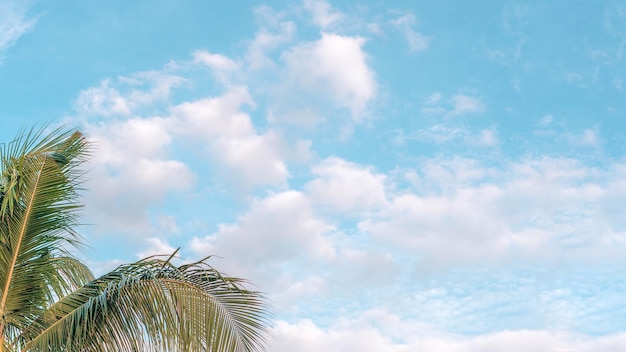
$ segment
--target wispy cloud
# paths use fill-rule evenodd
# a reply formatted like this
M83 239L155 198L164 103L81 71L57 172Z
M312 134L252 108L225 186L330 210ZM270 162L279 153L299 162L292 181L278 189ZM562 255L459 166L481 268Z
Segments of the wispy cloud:
M485 111L485 106L480 99L466 95L462 94L458 94L450 98L450 102L452 106L452 110L447 113L451 116L462 115L469 113L479 113Z
M267 6L262 6L255 9L255 16L260 25L252 40L248 42L245 58L251 71L276 68L276 63L272 58L272 53L280 47L289 43L293 40L296 32L296 27L295 23L285 18L285 14L277 11Z
M421 112L425 114L438 115L442 115L449 117L460 116L470 114L481 113L486 110L486 106L480 98L460 93L444 100L442 93L436 92L422 100L422 105Z
M323 30L327 29L345 17L341 12L333 8L327 1L323 0L304 0L304 5L307 10L311 12L313 17L313 21Z
M504 6L501 13L501 25L502 33L512 45L504 46L488 49L486 53L488 58L496 62L503 64L510 64L518 62L521 58L523 53L523 49L528 39L526 32L528 7L524 5L513 3Z
M21 2L10 0L0 2L0 60L6 50L16 44L20 37L34 28L37 22L38 18L29 18L27 14L28 10L25 4Z
M392 20L391 22L396 29L402 34L408 43L411 51L415 52L424 50L428 48L431 39L416 31L415 28L417 24L417 20L414 14L410 13L403 13L398 17Z

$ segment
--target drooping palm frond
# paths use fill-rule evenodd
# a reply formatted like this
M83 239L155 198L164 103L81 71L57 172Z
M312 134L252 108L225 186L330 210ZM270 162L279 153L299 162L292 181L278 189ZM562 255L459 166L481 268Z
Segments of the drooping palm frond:
M223 276L204 261L176 267L169 260L153 257L135 263L122 266L61 299L27 329L20 338L24 350L33 351L200 351L224 352L255 351L264 349L265 341L264 337L269 325L266 302L262 294L244 289L242 280Z
M58 129L46 135L42 131L22 133L13 142L0 146L0 342L0 349L7 344L7 339L33 322L56 298L64 296L93 279L90 271L69 253L67 245L80 246L81 238L74 230L77 219L77 211L81 208L76 190L80 183L80 174L78 168L87 150L87 142L79 132L68 132Z

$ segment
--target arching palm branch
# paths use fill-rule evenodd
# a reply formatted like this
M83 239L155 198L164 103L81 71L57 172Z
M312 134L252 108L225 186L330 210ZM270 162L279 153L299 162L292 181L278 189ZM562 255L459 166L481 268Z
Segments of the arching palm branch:
M172 265L171 258L151 257L138 262L121 266L100 278L94 279L89 269L72 254L71 250L81 246L81 238L74 230L77 224L77 211L81 208L76 191L82 181L79 167L87 155L87 142L80 133L57 130L47 135L40 132L22 133L12 142L1 147L0 155L0 352L57 351L263 351L269 323L265 299L260 293L244 289L240 279L225 277L207 264L206 260L180 266Z

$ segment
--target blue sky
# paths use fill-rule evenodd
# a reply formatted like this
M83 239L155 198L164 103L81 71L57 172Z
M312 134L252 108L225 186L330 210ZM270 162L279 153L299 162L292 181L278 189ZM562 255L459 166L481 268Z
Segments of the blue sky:
M210 263L229 274L248 278L271 297L276 314L271 351L616 351L626 344L625 265L626 237L626 171L624 125L626 109L626 6L618 1L426 2L281 1L236 3L196 1L21 2L2 0L0 7L0 115L3 119L2 140L9 141L22 126L65 123L83 130L94 143L94 158L89 164L83 232L92 247L84 255L97 274L150 254L166 254L181 246L183 261L218 255Z

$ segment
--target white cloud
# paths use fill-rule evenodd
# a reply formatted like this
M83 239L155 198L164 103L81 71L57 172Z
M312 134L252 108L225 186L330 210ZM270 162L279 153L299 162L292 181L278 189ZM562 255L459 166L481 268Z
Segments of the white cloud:
M314 22L323 30L326 29L344 17L342 13L332 8L328 2L324 0L304 0L304 5L306 9L312 13Z
M194 62L203 64L215 70L220 71L234 71L239 69L239 65L227 57L219 54L213 54L204 50L200 50L193 53Z
M319 351L335 352L350 351L376 352L380 351L399 352L428 352L432 351L451 352L490 352L511 351L515 352L544 351L609 352L618 351L626 340L626 334L619 334L600 337L593 337L557 331L537 330L524 330L504 331L474 336L455 335L436 330L426 324L402 319L388 312L380 310L371 310L353 319L339 319L329 326L322 327L309 320L302 320L291 323L279 320L274 328L273 351L279 352L298 351L308 352Z
M550 114L546 115L545 115L539 120L538 125L542 127L547 127L551 125L554 121L554 116Z
M566 139L573 145L583 146L588 147L596 147L600 144L600 140L599 129L596 127L590 128L584 130L580 133L570 133L566 134Z
M585 130L584 130L582 135L581 142L586 145L592 146L596 146L597 145L599 140L598 133L597 129L587 129Z
M486 56L490 59L504 65L512 64L518 62L522 57L523 53L523 49L527 41L526 27L528 22L527 17L528 8L524 5L511 3L504 6L501 13L501 21L502 33L506 39L506 41L510 45L494 49L487 49Z
M127 102L116 89L110 88L110 80L105 80L97 87L92 87L82 91L79 96L75 104L78 111L85 114L106 116L115 115L122 115L127 116L132 114Z
M375 97L377 86L374 73L367 65L367 55L362 49L365 39L358 37L343 36L334 34L322 34L322 38L317 41L299 45L287 52L283 53L282 57L287 65L288 80L309 94L321 94L351 111L355 121L360 121L367 109L368 103Z
M438 124L430 127L426 129L421 129L414 132L411 137L419 141L428 141L438 143L444 143L458 138L466 135L467 131L459 127L450 126L443 124Z
M263 134L256 132L249 115L241 111L242 106L254 104L248 90L244 87L232 87L229 91L221 96L186 102L172 108L173 119L171 123L172 130L194 139L203 145L221 165L228 178L244 185L267 185L284 186L289 175L285 159L288 147L284 145L281 136L271 130Z
M462 94L458 94L449 99L452 106L452 110L448 112L450 116L462 115L470 113L479 113L485 111L485 106L479 99L469 96Z
M602 137L600 129L597 125L578 131L566 128L566 120L555 120L554 116L550 115L546 115L539 119L536 124L537 128L533 131L533 135L549 139L550 142L559 142L570 147L596 148L602 145Z
M167 146L171 143L172 137L165 127L165 120L158 118L144 119L136 118L132 118L127 120L113 121L106 125L93 125L89 126L88 131L98 151L96 157L96 159L102 162L118 165L124 164L126 159L136 160L142 158L154 158L159 157L165 154Z
M140 259L155 255L166 256L171 255L176 249L168 244L167 242L158 238L153 237L145 239L145 243L149 246L135 255Z
M424 99L424 103L431 106L433 105L437 105L441 100L443 96L442 95L440 92L436 92Z
M326 291L326 284L315 270L335 257L335 249L328 234L335 229L316 215L308 197L294 190L274 194L255 202L248 211L237 219L235 224L220 224L217 231L203 238L197 237L190 242L190 248L200 257L217 254L222 257L219 264L220 269L230 275L247 278L259 286L261 290L281 299L276 302L278 308L284 313L306 309L307 299L315 298L310 293Z
M311 204L305 195L296 191L288 191L274 194L255 203L249 211L238 219L236 224L221 224L217 232L204 238L195 238L191 244L192 249L201 255L205 255L218 253L226 258L231 262L240 262L261 266L275 262L281 262L296 259L332 258L334 254L334 248L325 234L333 228L315 215ZM240 253L247 253L243 257Z
M118 259L114 259L103 261L96 261L86 258L84 261L92 271L95 277L99 277L113 270L119 266L123 264L127 264L129 262L122 260Z
M254 38L248 45L246 56L246 60L251 70L258 70L270 68L275 68L276 64L270 57L271 52L279 47L292 41L296 31L296 25L291 21L284 20L284 15L275 11L267 6L261 6L255 10L257 20L261 22L261 26L256 33Z
M371 168L360 166L335 157L331 157L314 166L312 172L317 177L306 184L305 188L315 202L336 211L349 213L366 211L376 209L385 204L385 175L373 173Z
M420 111L425 114L438 115L442 115L446 117L460 116L464 115L484 112L486 108L485 104L478 98L463 94L457 94L449 98L442 105L443 99L442 93L436 92L429 96L423 100L423 106Z
M462 127L449 124L436 124L427 128L421 129L414 132L409 136L409 138L424 142L445 143L453 141L462 141L468 145L473 146L495 147L498 143L497 132L495 128L482 129L482 130L475 132Z
M152 108L156 103L168 101L172 89L181 85L185 82L185 78L170 73L171 65L167 65L162 71L149 71L136 73L132 75L119 77L115 82L110 79L103 80L99 86L86 89L81 91L75 103L75 108L79 114L92 120L97 116L108 117L128 117L137 113L142 108ZM110 87L116 85L120 87Z
M33 29L37 22L38 18L31 19L27 19L26 13L27 11L25 3L11 0L7 0L0 3L0 58L5 51L14 45L15 45L19 38Z
M416 251L428 257L429 262L436 264L440 261L453 262L460 259L473 260L501 254L507 250L506 242L501 239L507 232L507 228L489 213L494 199L498 197L500 191L493 186L461 191L453 196L434 196L400 195L391 200L391 205L380 213L381 220L364 220L359 225L360 229L371 234L383 242L393 242L401 248L412 248L411 253Z
M271 132L261 135L252 135L242 138L223 138L219 139L212 145L211 149L216 159L220 161L224 166L233 171L228 173L233 180L238 180L244 184L251 185L261 184L266 185L285 186L289 173L281 152L283 148L282 143L279 136Z
M220 96L207 98L191 101L181 103L171 108L171 113L173 117L171 129L188 136L197 138L201 140L211 140L220 136L232 138L249 136L254 134L254 127L248 114L241 111L242 107L255 105L246 87L240 86L230 88L227 92Z
M401 32L407 41L409 45L410 50L414 52L424 50L428 48L430 40L431 39L421 34L414 29L417 23L417 21L414 15L410 13L401 16L393 20L392 19L392 24Z
M492 147L496 146L498 143L498 139L497 132L495 128L487 128L489 129L484 129L480 131L480 133L476 136L472 136L467 139L468 143L481 146Z
M87 132L97 150L91 164L88 214L96 223L104 225L101 229L114 229L137 233L145 232L152 227L146 210L150 205L162 201L167 194L174 191L189 191L196 179L188 165L170 156L174 141L185 147L196 148L198 144L191 146L189 142L201 143L204 152L220 165L226 180L245 185L284 185L288 174L285 158L296 152L283 143L281 136L271 131L261 134L257 133L248 114L241 111L242 107L255 105L245 87L234 86L220 96L184 102L172 107L169 101L171 89L181 84L187 79L167 73L174 68L173 63L161 72L151 71L120 78L115 81L105 80L99 86L82 91L75 105ZM155 112L166 117L140 117ZM301 153L306 151L298 147ZM113 221L117 216L120 221Z
M345 238L341 246L341 250L332 262L332 273L326 279L325 283L328 287L325 293L333 297L346 296L356 300L356 296L365 294L371 297L375 296L377 291L381 291L388 290L402 274L401 265L396 257L391 253L369 248L365 249L356 249L359 246ZM386 282L388 285L375 286L371 285L372 282Z
M527 159L493 168L474 161L461 159L437 160L420 165L420 175L412 176L414 191L388 195L389 203L376 215L362 220L359 225L360 230L373 235L381 243L395 243L397 249L406 249L412 253L421 253L435 264L462 262L523 261L595 260L601 256L606 260L619 260L618 252L626 240L624 227L615 214L608 215L605 210L610 208L614 198L624 193L625 188L620 180L622 173L618 163L601 170L591 168L574 159L554 158Z
M145 119L134 118L127 120L118 120L110 121L106 124L85 124L86 132L95 148L94 156L90 163L88 202L87 213L97 223L109 230L114 229L140 233L150 227L146 210L150 204L161 201L170 191L181 191L190 189L194 181L194 175L187 165L175 159L169 159L167 149L172 139L171 135L164 125L165 120L159 118Z
M165 215L160 214L156 216L156 220L158 225L161 230L162 231L169 234L180 234L181 231L176 221L176 220L175 216Z
M211 69L217 81L227 86L231 85L236 79L241 71L241 67L238 63L223 55L212 53L206 50L196 50L193 55L193 59L194 63L204 65Z
M591 86L597 83L600 77L600 67L596 65L596 67L577 70L565 71L563 74L563 79L568 83L582 88L586 88Z

